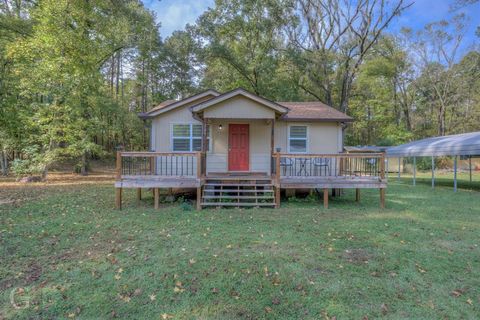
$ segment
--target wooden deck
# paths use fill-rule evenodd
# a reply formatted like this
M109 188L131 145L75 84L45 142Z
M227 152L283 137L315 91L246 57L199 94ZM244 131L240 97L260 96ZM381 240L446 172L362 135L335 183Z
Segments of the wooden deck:
M201 152L189 153L127 152L118 152L117 157L117 172L115 185L116 191L116 207L121 208L122 188L136 188L139 200L142 188L154 190L155 208L159 207L159 189L165 188L182 189L196 189L197 195L197 208L200 209L204 206L275 206L277 209L280 205L280 189L322 189L324 194L324 206L328 207L328 189L356 189L356 200L360 201L360 189L365 188L380 189L380 205L383 209L385 202L385 190L387 183L385 176L385 161L384 154L283 154L277 153L272 155L272 164L271 173L236 172L232 173L205 173L205 156Z
M160 176L122 176L120 180L115 182L115 187L118 188L197 188L202 186L202 179L194 177L182 177Z
M297 177L284 177L280 178L280 187L283 189L299 189L304 188L308 189L313 188L317 189L326 188L340 189L353 188L387 188L387 181L378 177L363 177L353 178L340 176L338 177L305 177L301 178Z

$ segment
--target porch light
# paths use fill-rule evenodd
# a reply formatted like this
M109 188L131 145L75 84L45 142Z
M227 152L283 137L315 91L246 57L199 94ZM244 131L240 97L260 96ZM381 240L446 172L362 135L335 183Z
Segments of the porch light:
M222 124L221 123L218 127L219 130L222 130L223 128Z

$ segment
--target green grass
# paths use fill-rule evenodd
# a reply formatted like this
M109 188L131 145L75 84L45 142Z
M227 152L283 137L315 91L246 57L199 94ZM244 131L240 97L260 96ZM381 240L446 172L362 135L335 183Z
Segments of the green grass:
M112 317L138 319L216 319L297 319L361 319L366 316L370 319L474 319L480 317L480 254L479 250L480 212L480 192L464 190L454 194L451 187L432 190L427 184L413 187L405 183L396 183L391 177L387 195L387 209L379 210L378 190L363 190L361 203L355 203L353 190L330 201L330 209L324 210L320 201L284 201L280 210L262 209L185 211L179 204L168 205L155 212L150 196L137 208L134 189L125 192L124 211L113 210L114 194L111 184L86 185L59 189L16 205L0 205L0 244L3 254L0 263L0 318L30 319L63 318L95 319ZM14 308L10 301L12 292L19 309Z

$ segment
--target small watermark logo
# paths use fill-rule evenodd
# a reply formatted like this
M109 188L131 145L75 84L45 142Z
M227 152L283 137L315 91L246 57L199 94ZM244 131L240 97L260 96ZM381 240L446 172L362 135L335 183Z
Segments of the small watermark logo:
M11 290L10 295L10 302L15 309L25 309L29 307L30 305L30 298L25 289L21 288L22 287L18 287Z

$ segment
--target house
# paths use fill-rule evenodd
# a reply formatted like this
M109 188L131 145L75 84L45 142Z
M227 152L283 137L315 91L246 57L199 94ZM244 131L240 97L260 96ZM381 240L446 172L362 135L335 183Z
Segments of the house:
M327 194L324 199L328 200L328 188L374 187L383 190L386 185L381 176L381 160L371 164L371 159L378 159L384 155L378 154L348 156L343 153L343 129L352 118L320 102L274 102L242 89L236 89L222 94L214 90L208 90L178 101L172 100L166 101L139 117L151 120L151 152L121 152L117 160L117 194L123 188L153 188L157 194L159 188L197 188L197 207L212 206L279 206L280 189L310 188L323 189Z

